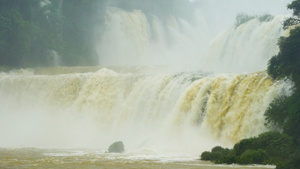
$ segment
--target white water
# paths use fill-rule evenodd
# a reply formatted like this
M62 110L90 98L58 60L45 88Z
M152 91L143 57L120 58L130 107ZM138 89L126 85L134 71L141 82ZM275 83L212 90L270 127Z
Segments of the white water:
M111 8L107 13L106 31L102 35L101 39L98 43L98 51L100 58L100 64L105 65L184 65L190 62L190 59L197 60L201 51L202 46L207 46L205 43L206 35L201 29L193 27L183 20L179 21L172 17L166 23L162 23L162 21L155 17L150 20L140 11L126 12L116 8Z
M163 21L155 16L148 18L140 11L127 12L116 8L112 8L107 11L106 28L97 41L100 65L116 65L120 66L145 65L164 65L159 67L155 67L140 71L119 71L120 67L114 70L104 68L94 72L94 68L86 68L88 73L75 73L63 74L58 67L53 75L44 75L35 74L31 71L0 74L0 147L19 147L68 148L96 148L104 152L112 142L122 140L125 145L126 153L124 158L141 159L179 160L196 159L202 151L208 150L216 145L231 146L242 138L256 136L262 132L266 131L264 113L271 101L279 95L290 95L291 84L287 82L272 82L265 72L268 59L278 52L276 41L279 36L286 34L281 28L282 16L275 16L270 22L260 22L254 19L238 27L233 26L221 32L211 27L210 23L204 19L203 13L198 11L195 23L190 23L182 19L171 17ZM210 71L213 73L204 73L200 71L184 72L181 70L199 70ZM164 71L171 69L176 71Z
M268 60L278 52L277 39L287 33L282 30L282 23L287 16L275 16L269 21L260 21L257 17L237 27L233 25L227 29L217 33L216 28L210 25L207 18L204 18L204 14L200 11L196 11L194 24L179 18L170 17L166 20L161 20L154 16L150 18L145 16L141 11L136 10L131 12L127 12L116 8L112 8L107 11L106 20L106 28L101 37L97 42L97 46L99 57L99 61L101 65L162 65L171 65L174 70L197 70L210 71L220 73L229 72L242 73L246 72L250 73L266 69Z
M168 74L153 74L119 73L106 69L101 69L97 72L91 73L52 75L33 75L29 73L12 75L2 74L0 78L0 98L1 106L0 111L1 117L0 122L1 146L32 146L73 148L71 147L106 148L112 141L123 140L128 151L147 150L181 152L191 152L198 153L218 144L231 145L242 138L254 136L266 130L264 126L264 118L263 114L271 100L279 94L286 94L286 83L273 83L264 72L249 74L233 75L227 74L212 76L202 75L198 73Z
M261 22L258 18L250 20L250 21L237 27L234 26L219 37L213 42L208 51L204 60L203 59L205 70L209 70L219 72L254 72L260 70L265 70L267 66L268 60L273 56L277 54L279 50L277 43L279 36L283 36L284 34L281 23L287 17L283 16L275 16L271 21L267 22Z

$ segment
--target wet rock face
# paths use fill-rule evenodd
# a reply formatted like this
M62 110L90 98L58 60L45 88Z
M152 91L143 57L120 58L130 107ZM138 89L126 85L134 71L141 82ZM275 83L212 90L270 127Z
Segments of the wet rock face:
M109 146L108 151L110 153L120 153L124 152L124 145L122 141L117 141L119 142L116 142Z

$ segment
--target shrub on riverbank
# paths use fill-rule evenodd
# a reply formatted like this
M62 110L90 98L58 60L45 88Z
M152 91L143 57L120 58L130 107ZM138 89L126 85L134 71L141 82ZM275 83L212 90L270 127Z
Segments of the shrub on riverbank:
M288 136L275 131L270 131L272 132L267 132L260 135L258 137L254 137L249 139L244 139L235 145L233 149L229 149L218 146L213 148L211 152L203 152L201 156L201 160L208 160L218 164L223 163L230 164L234 163L243 164L273 164L277 165L287 161L292 151L290 147L293 147L293 143L291 137Z
M300 26L296 25L300 24L300 0L296 0L287 6L289 9L293 10L293 17L286 20L284 24L285 29L292 26L297 26L295 28L290 31L290 36L286 37L281 37L278 42L280 50L278 54L270 59L267 71L270 76L275 80L278 80L286 78L291 79L294 83L294 93L288 97L279 97L272 102L265 114L268 126L275 126L275 128L282 132L274 131L264 133L256 137L242 140L235 145L233 149L227 151L228 153L218 153L218 155L214 154L213 148L212 152L206 152L202 153L201 158L203 160L209 160L215 163L225 163L229 164L233 163L244 164L275 164L277 169L298 169L300 165L300 83ZM216 149L224 149L219 147Z

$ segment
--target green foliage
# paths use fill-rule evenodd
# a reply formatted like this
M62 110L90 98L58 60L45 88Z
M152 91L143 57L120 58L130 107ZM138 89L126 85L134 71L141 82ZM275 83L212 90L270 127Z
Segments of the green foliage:
M292 26L296 25L300 23L300 19L297 17L291 17L287 19L286 19L283 24L283 29L285 30Z
M297 88L299 89L300 71L300 27L298 27L290 31L290 36L288 37L282 37L280 38L278 43L279 45L280 51L277 55L270 59L267 71L270 76L274 79L280 79L286 77L291 77L292 79L295 83Z
M255 146L256 146L255 144L256 138L250 138L248 139L244 139L242 140L238 143L234 145L234 150L238 156L242 155L247 149L255 149L254 145Z
M244 139L242 140L234 146L234 149L237 155L240 156L246 152L248 150L257 150L261 149L266 151L268 158L269 159L265 159L265 163L270 163L274 164L276 161L283 160L287 158L290 152L290 146L292 145L292 141L291 138L284 134L280 134L279 132L267 132L262 134L257 137L252 138L248 139Z
M98 0L63 0L51 0L47 1L43 0L0 0L0 63L8 66L19 67L48 66L52 64L51 51L55 51L62 56L63 65L86 65L96 63L94 59L95 53L93 44L95 35L95 25L101 24L100 16L98 11L103 11L104 5L101 4L108 1Z
M265 150L259 149L257 150L247 150L239 157L237 162L240 164L263 164L264 162L267 158L267 154Z
M275 17L269 14L264 14L266 15L262 15L258 17L259 21L262 22L268 22L270 21Z
M101 28L100 26L104 21L105 3L106 5L107 0L64 0L61 9L64 20L62 32L62 37L65 45L64 46L63 57L62 59L65 65L69 66L80 65L94 65L97 63L96 52L94 44L95 37ZM98 27L100 29L95 29Z
M289 157L289 159L284 162L281 163L276 166L276 169L298 169L300 165L300 147L298 147Z
M21 63L23 59L24 55L29 55L30 47L27 43L30 39L29 33L30 34L33 32L30 30L34 30L34 26L27 21L23 19L19 11L15 10L10 10L8 11L1 11L0 16L0 45L1 43L0 50L0 61L1 63L5 63L9 66L19 66Z
M216 156L213 162L224 163L228 163L229 160L225 161L225 159L229 159L228 155L232 159L232 163L236 162L240 164L275 164L278 169L298 169L300 165L300 84L300 27L297 27L290 31L290 37L282 37L277 41L280 49L279 54L270 59L267 71L268 73L274 80L279 79L290 79L295 83L294 87L295 89L294 94L288 97L284 96L276 99L271 103L265 114L268 126L276 126L282 133L274 131L263 133L257 137L241 140L239 143L235 144L233 149L228 151L230 152L222 156ZM287 7L293 10L294 17L289 19L284 23L284 27L287 28L300 22L300 0L295 0ZM238 23L244 23L252 19L248 16L240 16ZM203 159L209 159L210 152L205 152ZM263 20L268 20L268 16L260 18ZM220 150L223 148L217 147L216 150Z
M54 7L50 4L41 5L42 0L30 0L26 1L18 0L10 1L12 0L1 0L0 5L0 63L8 66L17 67L40 65L46 64L47 56L47 52L50 50L55 50L59 51L61 42L58 34L59 29L57 24L60 24L60 19L56 12Z
M201 160L209 160L215 163L223 163L230 164L234 163L245 164L277 164L282 163L288 159L291 152L291 147L293 147L293 143L291 138L284 134L277 132L267 132L255 137L241 140L240 142L235 145L233 149L225 149L219 146L213 148L211 152L203 152L201 155Z
M250 16L246 14L240 14L236 16L236 24L235 22L236 27L237 27L255 18L255 16Z
M269 126L273 126L276 129L282 129L285 123L288 116L288 111L287 113L288 108L288 104L287 97L285 96L280 96L272 101L269 106L265 113L266 118L268 127Z
M223 154L220 152L215 151L213 152L214 151L210 152L206 151L202 153L201 156L201 160L207 161L211 161L216 162L218 160L222 158Z
M293 10L293 15L300 17L300 0L294 0L292 3L287 6L289 10L290 9Z
M211 156L211 152L206 151L202 153L200 157L200 159L204 161L208 161L212 160Z
M220 152L222 154L228 154L229 150L230 149L224 148L221 147L221 146L217 146L213 148L212 151L213 152Z
M61 57L62 65L68 66L87 65L98 65L98 58L95 43L96 38L101 36L105 26L104 18L106 14L107 7L118 7L130 11L134 9L143 11L147 17L153 17L153 13L158 17L164 20L172 16L188 19L193 12L191 2L180 0L165 0L161 1L143 0L132 0L128 1L118 0L0 0L0 64L18 68L23 67L52 66L54 60L51 55L54 51Z
M263 15L259 16L249 15L245 14L241 13L243 14L238 14L236 17L236 19L235 26L238 27L243 24L247 22L256 18L261 22L267 22L271 21L274 17L272 15L268 14Z
M230 164L237 163L237 156L235 151L233 150L229 150L228 154L227 154L224 156L223 156L221 164L222 163Z
M300 23L300 0L296 0L294 1L286 7L289 7L287 8L293 10L293 15L295 16L291 17L284 22L283 27L285 29L287 29L292 26L296 25Z
M217 146L213 148L211 153L212 161L214 161L216 163L223 163L224 161L224 157L228 155L229 151L230 150L226 148L222 148L221 146Z
M271 157L267 162L277 164L277 168L282 169L287 169L299 168L300 164L300 155L299 151L300 143L300 130L299 132L300 124L300 27L296 27L290 31L290 36L286 37L282 37L277 41L280 49L279 54L270 59L267 71L270 76L274 79L279 79L290 78L294 83L295 90L293 95L286 97L280 97L274 100L270 105L265 114L268 126L272 125L282 130L285 136L283 137L273 136L275 139L268 143L267 150L267 154ZM286 20L283 25L285 29L297 24L300 23L300 0L296 0L289 4L288 8L293 10L294 16Z
M265 113L268 123L278 126L279 128L283 130L283 132L292 137L295 143L300 145L300 131L298 130L300 127L300 94L299 90L296 90L293 95L287 98L278 98L270 104L270 106Z
M268 158L268 160L266 159L265 163L276 164L282 161L286 160L291 152L291 148L293 144L292 139L288 136L284 134L280 134L279 132L268 132L260 135L259 136L255 144L257 144L256 150L259 149L261 149L266 150Z
M215 163L225 163L230 164L235 162L235 156L234 152L230 150L227 148L223 148L219 146L215 146L211 151L211 152L206 151L201 154L201 160L207 161L211 161Z

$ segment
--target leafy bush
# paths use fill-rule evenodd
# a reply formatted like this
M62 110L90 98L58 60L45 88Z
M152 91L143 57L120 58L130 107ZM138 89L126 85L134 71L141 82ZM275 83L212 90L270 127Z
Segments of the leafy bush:
M236 16L236 21L235 26L237 27L255 18L255 16L250 16L246 14L240 14Z
M210 154L211 160L209 161L211 161L218 164L218 163L222 163L223 154L220 152L213 152Z
M233 152L227 148L223 148L220 146L215 146L211 151L211 152L206 151L201 154L201 160L208 161L208 160L213 162L216 163L231 163L235 162L235 157Z
M238 156L242 155L247 149L255 149L254 147L256 138L251 138L247 139L244 139L242 140L238 143L234 145L234 150Z
M211 152L206 151L201 154L201 158L200 159L204 161L210 161L212 159L211 156Z
M233 150L225 151L228 153L223 153L223 156L218 155L219 159L214 159L214 162L223 163L234 163L236 162L240 164L275 164L278 169L298 169L300 165L300 83L300 26L299 26L290 31L290 37L281 37L278 42L278 44L280 49L279 54L270 59L268 66L267 72L274 80L288 78L292 80L295 84L294 88L295 88L294 94L288 97L280 97L274 100L270 105L268 109L265 113L267 125L274 125L282 131L282 133L273 131L264 133L256 137L242 140L234 146ZM300 23L300 0L295 0L287 7L293 10L294 17L287 20L284 24L284 28L287 28L296 24ZM246 22L254 18L244 15L237 16L237 26ZM267 21L271 19L268 15L258 18L262 21ZM213 150L222 154L223 148L217 147L213 149Z
M265 150L259 149L257 150L246 150L240 157L239 159L238 157L238 163L241 164L263 164L264 162L267 158L267 154Z
M298 169L300 165L300 147L293 152L295 153L292 153L289 157L289 159L284 162L279 164L280 165L277 165L276 169Z
M259 16L258 18L260 22L268 22L270 21L275 17L269 14L264 14L266 15Z
M280 52L275 56L269 60L267 72L274 79L281 79L285 77L291 77L291 79L295 82L295 86L298 90L299 88L300 72L300 27L298 27L290 31L290 36L288 37L281 37L278 42L279 48L280 48Z
M245 14L241 13L243 14L238 14L236 17L236 19L235 26L238 27L243 24L251 20L256 18L261 22L267 22L271 21L274 17L272 15L268 14L262 15L261 16L249 15Z
M223 156L222 163L231 164L236 163L237 156L236 155L235 151L234 150L230 150L227 155Z
M234 148L232 149L223 148L219 146L213 148L211 152L203 152L201 156L201 160L209 160L215 163L223 163L230 164L234 163L245 164L277 164L282 163L289 158L291 152L291 148L293 145L292 139L288 136L275 131L270 131L272 132L267 132L262 134L257 137L246 139L241 140L239 143L235 144Z
M298 130L300 127L300 91L296 90L294 94L291 96L287 98L278 98L273 101L265 113L266 118L269 125L273 125L277 126L281 129L282 129L284 133L292 137L295 144L300 144L300 131Z
M218 152L219 152L224 155L228 154L229 150L228 148L222 148L221 146L217 146L213 148L212 151L213 152L217 153Z
M283 25L284 25L284 29L288 29L291 26L296 25L300 23L300 0L296 0L294 1L286 7L289 7L287 8L293 10L293 15L295 16L291 17L285 21Z

